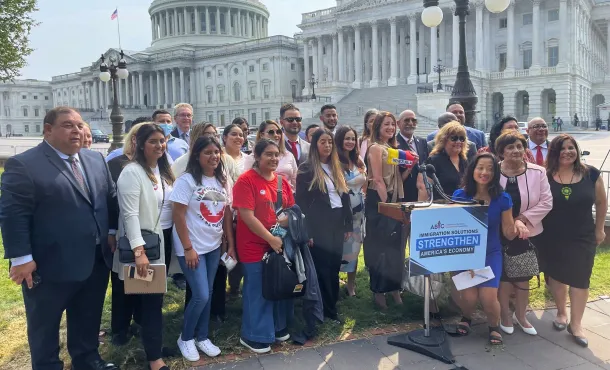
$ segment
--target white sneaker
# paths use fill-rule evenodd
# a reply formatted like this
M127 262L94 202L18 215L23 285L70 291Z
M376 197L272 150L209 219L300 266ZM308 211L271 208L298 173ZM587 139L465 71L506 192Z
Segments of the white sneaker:
M198 348L203 352L209 357L214 357L218 356L221 352L221 350L216 346L208 339L207 339L203 341L198 341L195 343L197 348Z
M187 341L183 341L180 336L177 341L177 344L184 358L192 362L197 362L200 358L199 352L197 350L194 339Z

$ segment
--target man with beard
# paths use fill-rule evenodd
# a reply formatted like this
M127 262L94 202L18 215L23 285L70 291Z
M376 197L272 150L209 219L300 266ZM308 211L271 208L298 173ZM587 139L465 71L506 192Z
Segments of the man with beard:
M298 108L294 105L289 103L282 106L280 110L280 122L283 128L285 135L285 146L294 156L298 165L299 165L306 161L309 153L310 144L298 136L301 130L302 117Z
M419 156L419 164L423 164L429 155L428 146L425 138L419 137L414 135L417 125L417 119L415 113L411 110L405 110L399 115L397 123L399 130L397 137L399 148L406 151L411 151ZM418 197L416 183L418 172L418 166L414 166L408 176L403 183L405 201L410 202L417 201ZM404 172L406 170L402 169L400 170Z
M327 104L321 107L320 121L323 123L324 127L333 133L333 135L335 134L338 122L338 116L337 111L335 106L331 104Z

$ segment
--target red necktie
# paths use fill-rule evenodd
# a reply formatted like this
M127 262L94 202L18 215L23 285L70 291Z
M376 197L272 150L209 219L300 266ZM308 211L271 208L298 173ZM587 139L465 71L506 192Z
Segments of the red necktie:
M288 141L291 147L291 151L293 154L296 160L300 159L299 158L298 153L297 142Z
M538 146L536 146L537 151L536 154L536 164L543 166L544 164L544 160L542 152L542 148L539 144Z

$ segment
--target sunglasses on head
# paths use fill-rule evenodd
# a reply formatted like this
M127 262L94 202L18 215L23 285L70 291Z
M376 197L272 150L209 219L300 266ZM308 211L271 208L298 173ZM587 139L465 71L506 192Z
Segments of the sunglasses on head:
M467 139L463 136L454 135L449 138L451 142L458 142L456 141L465 142L466 140Z
M302 121L302 117L288 117L283 119L285 120L292 123L293 122L300 122Z
M265 132L269 135L281 135L282 133L283 132L279 129L275 130L269 130Z

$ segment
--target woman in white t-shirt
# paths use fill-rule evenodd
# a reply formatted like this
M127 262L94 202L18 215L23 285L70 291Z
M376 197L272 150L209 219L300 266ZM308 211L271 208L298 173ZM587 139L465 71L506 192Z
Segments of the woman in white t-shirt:
M192 297L185 309L181 335L177 341L178 347L185 358L190 361L199 361L198 348L211 358L220 354L220 349L209 340L208 333L213 285L220 259L223 233L227 240L227 254L236 259L235 253L231 212L231 195L223 165L221 144L213 137L205 136L197 139L191 150L185 173L176 180L170 199L173 203L173 217L174 223L173 240L174 248L183 272L192 291Z

